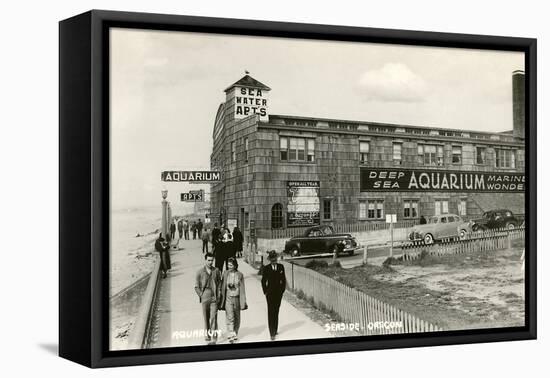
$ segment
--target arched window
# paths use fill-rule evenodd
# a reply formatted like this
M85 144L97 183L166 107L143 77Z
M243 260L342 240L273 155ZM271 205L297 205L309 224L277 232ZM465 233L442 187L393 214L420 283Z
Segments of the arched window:
M271 227L274 229L282 228L283 226L283 208L282 204L278 203L274 205L273 206L271 212Z

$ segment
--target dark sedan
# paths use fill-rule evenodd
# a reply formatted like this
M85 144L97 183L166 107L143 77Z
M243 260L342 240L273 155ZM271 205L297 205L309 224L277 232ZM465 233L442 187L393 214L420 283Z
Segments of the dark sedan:
M488 211L483 214L482 218L474 220L474 223L472 227L473 231L482 231L492 229L513 229L521 225L521 221L509 210L503 209L495 210Z
M294 257L306 254L334 253L338 255L342 253L353 255L359 247L356 239L349 234L336 234L331 226L325 225L308 227L301 236L294 237L287 241L285 245L285 252Z

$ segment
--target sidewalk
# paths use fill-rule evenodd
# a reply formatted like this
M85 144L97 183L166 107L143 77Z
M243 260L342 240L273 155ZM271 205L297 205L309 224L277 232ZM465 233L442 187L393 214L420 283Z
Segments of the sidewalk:
M205 344L204 337L196 334L192 335L193 331L203 329L203 323L201 307L194 289L196 271L204 265L204 259L202 253L202 242L198 240L181 240L179 245L183 250L171 252L172 268L166 279L161 280L159 301L154 321L154 342L152 347L167 347L201 345ZM270 340L267 324L267 305L256 271L239 258L239 270L244 274L248 309L241 312L241 328L239 334L239 343L266 341ZM279 321L279 332L277 340L288 340L322 338L332 337L324 328L313 321L299 310L283 299L280 310ZM218 339L218 343L228 343L225 334L226 327L225 320L225 311L218 311L218 326L222 333L222 337Z

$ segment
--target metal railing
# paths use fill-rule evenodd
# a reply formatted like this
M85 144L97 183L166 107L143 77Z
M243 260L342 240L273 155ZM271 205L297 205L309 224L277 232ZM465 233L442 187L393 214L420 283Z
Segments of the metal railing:
M160 268L161 260L159 256L157 256L153 269L150 275L149 280L139 312L133 327L131 329L128 341L128 349L139 349L148 348L151 334L151 326L160 285L159 284L161 275L160 274Z

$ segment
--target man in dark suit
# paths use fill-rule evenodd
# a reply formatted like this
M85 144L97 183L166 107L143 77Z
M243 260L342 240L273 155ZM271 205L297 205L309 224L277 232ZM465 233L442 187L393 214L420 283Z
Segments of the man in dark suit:
M283 264L277 263L277 253L273 250L268 253L268 257L270 264L263 267L262 274L262 288L267 300L269 330L270 334L271 340L275 340L278 328L278 324L279 310L283 294L286 288L286 278Z

